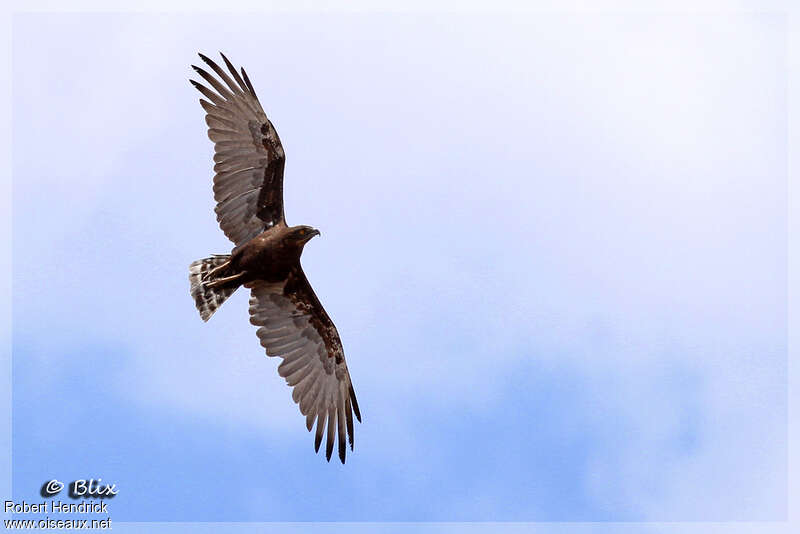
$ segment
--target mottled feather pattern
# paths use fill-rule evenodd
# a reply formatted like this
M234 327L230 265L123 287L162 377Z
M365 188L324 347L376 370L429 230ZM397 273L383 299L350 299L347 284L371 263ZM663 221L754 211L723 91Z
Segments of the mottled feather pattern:
M215 255L208 258L198 260L190 264L189 271L190 293L194 300L197 308L203 321L207 321L229 296L235 292L236 288L215 289L211 289L206 286L208 273L213 269L227 262L231 255Z

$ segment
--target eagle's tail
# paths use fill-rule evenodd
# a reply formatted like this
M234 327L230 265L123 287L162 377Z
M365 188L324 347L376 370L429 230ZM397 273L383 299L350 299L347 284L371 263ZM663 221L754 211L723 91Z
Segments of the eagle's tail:
M217 278L212 271L228 262L230 255L214 255L207 258L195 261L190 264L190 293L195 302L197 308L203 321L207 321L229 296L234 293L237 287L209 287L209 284Z

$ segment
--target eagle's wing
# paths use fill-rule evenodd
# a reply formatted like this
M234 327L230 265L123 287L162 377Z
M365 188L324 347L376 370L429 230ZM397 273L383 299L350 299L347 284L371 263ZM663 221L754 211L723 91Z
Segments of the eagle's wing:
M268 356L280 356L283 360L277 370L293 389L292 397L306 417L307 428L310 432L316 420L315 450L318 452L323 436L327 431L326 458L330 460L334 442L334 434L338 434L338 451L340 460L344 463L346 454L345 431L352 451L354 442L353 431L353 412L360 423L361 417L337 330L317 298L299 265L293 269L285 282L271 283L260 281L247 284L251 289L250 308L250 322L258 327L257 334Z
M209 138L215 143L214 190L217 219L226 236L238 246L244 243L267 228L284 220L283 201L283 175L285 156L279 137L263 110L247 75L242 68L241 77L225 56L221 54L230 72L230 76L212 60L200 53L202 60L210 66L224 84L203 69L193 65L194 69L216 92L193 80L189 81L209 100L199 99L205 111Z

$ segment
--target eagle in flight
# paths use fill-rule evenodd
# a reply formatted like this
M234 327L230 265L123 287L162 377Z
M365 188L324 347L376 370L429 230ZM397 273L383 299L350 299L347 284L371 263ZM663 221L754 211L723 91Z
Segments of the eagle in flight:
M207 321L223 302L242 285L251 291L249 306L250 322L258 327L257 335L268 356L283 358L277 370L293 389L292 398L306 417L306 426L310 432L316 422L315 449L318 453L324 435L326 439L326 458L330 461L336 434L340 461L345 463L347 439L352 451L354 442L353 414L361 421L359 409L337 330L315 294L301 267L300 257L306 243L321 232L309 226L289 226L284 217L283 195L284 151L276 131L264 112L251 83L243 67L240 75L228 59L221 54L228 72L203 54L198 55L218 77L197 66L191 66L214 90L194 80L189 81L205 96L199 101L205 111L209 137L214 143L214 191L217 219L222 230L234 245L230 254L213 256L193 262L189 267L190 293L203 320Z

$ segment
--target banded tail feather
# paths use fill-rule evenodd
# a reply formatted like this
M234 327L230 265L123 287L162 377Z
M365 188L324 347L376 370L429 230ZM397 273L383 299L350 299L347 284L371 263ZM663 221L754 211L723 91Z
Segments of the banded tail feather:
M212 271L228 262L230 255L214 255L210 257L195 261L189 265L190 293L195 302L197 308L203 321L207 321L229 296L234 293L237 287L219 288L212 288L207 285L217 278Z

